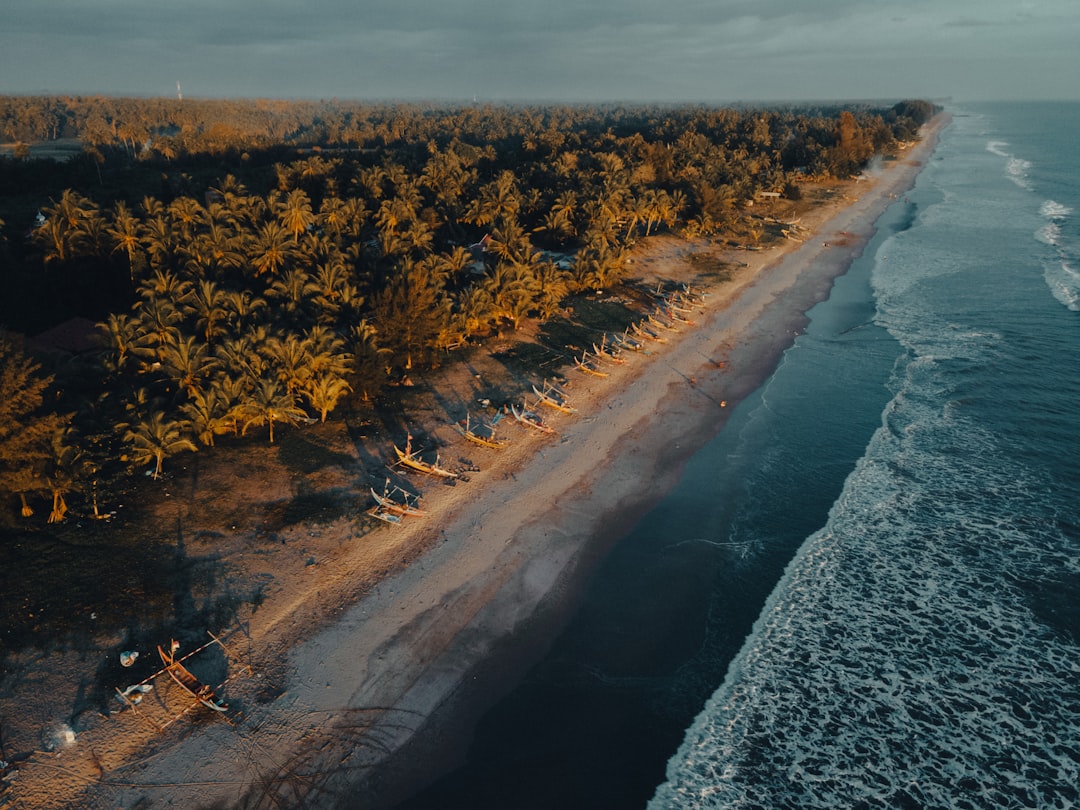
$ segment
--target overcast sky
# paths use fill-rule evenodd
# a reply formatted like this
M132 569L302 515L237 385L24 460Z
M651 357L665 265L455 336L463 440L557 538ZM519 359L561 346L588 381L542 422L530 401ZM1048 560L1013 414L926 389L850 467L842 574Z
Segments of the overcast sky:
M481 0L3 0L0 10L0 92L174 96L178 80L188 97L234 97L537 101L756 101L832 99L954 98L958 100L1080 99L1080 0Z

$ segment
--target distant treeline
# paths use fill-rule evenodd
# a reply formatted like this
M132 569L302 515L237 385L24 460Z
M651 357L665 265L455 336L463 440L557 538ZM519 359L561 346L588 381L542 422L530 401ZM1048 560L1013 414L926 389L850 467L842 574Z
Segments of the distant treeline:
M116 467L150 464L159 472L165 458L264 425L272 442L275 426L324 418L349 396L366 400L404 372L495 328L516 328L523 318L551 318L571 293L608 288L624 277L626 250L638 238L664 229L691 235L726 234L754 242L761 230L746 208L763 190L795 197L800 183L814 176L847 177L861 170L870 158L912 138L936 108L913 100L885 109L779 110L684 107L429 107L340 103L10 97L0 99L0 123L6 140L79 137L85 150L61 166L33 159L33 148L0 161L0 211L23 220L0 228L5 298L0 323L29 333L77 314L97 322L95 349L53 364L46 375L14 341L0 336L0 497L19 497L25 514L33 496L52 495L51 519L63 519L68 492L89 492Z

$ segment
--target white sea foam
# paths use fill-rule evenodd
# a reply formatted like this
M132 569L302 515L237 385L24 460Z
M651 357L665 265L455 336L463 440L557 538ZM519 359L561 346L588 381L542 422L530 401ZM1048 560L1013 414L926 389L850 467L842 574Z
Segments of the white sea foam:
M1008 158L1012 155L1006 150L1009 145L1007 142L1002 141L989 141L986 147L987 151L1004 158Z
M970 797L970 807L1068 807L1080 774L1069 735L1080 667L1077 645L1050 633L1034 619L1015 583L1069 565L1070 551L1051 520L1039 521L1025 507L1040 484L1001 466L994 438L966 419L963 409L935 409L919 389L936 364L920 359L906 370L903 392L891 406L896 421L919 426L915 431L881 429L835 506L825 529L808 541L763 613L753 635L669 766L670 783L659 789L652 808L850 807L855 806L956 806L960 796ZM980 498L980 508L973 513L971 498Z
M1029 161L1016 157L1012 157L1008 159L1006 166L1006 175L1015 183L1022 188L1029 190L1033 190L1033 186L1028 176L1033 165Z
M1052 200L1045 200L1040 209L1040 215L1048 219L1055 220L1063 220L1073 213L1072 208Z
M1051 221L1036 231L1035 238L1041 243L1052 246L1056 246L1060 243L1061 229L1059 224Z
M1044 278L1054 297L1070 310L1080 312L1080 273L1067 261L1061 260L1057 262L1051 261L1047 263L1044 273Z

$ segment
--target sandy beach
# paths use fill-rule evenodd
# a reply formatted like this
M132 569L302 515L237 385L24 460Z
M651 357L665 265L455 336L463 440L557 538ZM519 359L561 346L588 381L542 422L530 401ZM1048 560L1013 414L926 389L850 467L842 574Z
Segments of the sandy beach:
M81 731L77 744L26 760L10 793L16 806L143 807L389 807L456 762L471 724L543 652L574 608L583 580L612 544L670 489L694 450L723 428L729 411L764 381L806 321L804 312L828 295L832 282L861 253L882 211L909 188L932 152L944 119L938 118L915 146L862 182L849 184L849 196L816 209L802 221L810 236L769 250L738 252L743 265L729 281L715 287L690 326L600 379L574 374L572 393L578 415L547 413L560 436L551 439L510 426L515 444L500 454L491 453L467 484L425 493L426 519L377 534L381 547L331 538L343 551L267 599L232 645L250 653L255 674L231 687L248 708L236 723L183 721L165 735L135 731L129 711ZM683 260L688 244L665 237L635 254L634 260L658 274ZM370 574L362 588L355 572ZM449 392L467 402L469 391Z

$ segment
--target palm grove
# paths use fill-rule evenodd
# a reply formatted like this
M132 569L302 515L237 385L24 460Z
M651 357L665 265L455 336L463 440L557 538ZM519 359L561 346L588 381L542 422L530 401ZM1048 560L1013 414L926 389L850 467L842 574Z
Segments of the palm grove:
M69 315L94 313L97 349L65 360L31 358L13 333L0 334L0 493L23 517L34 515L34 500L49 504L48 520L63 520L74 493L84 511L97 510L98 484L127 469L145 466L159 475L168 457L215 445L215 437L262 431L270 443L279 427L326 419L347 398L360 405L415 365L430 365L467 340L556 314L569 294L617 285L625 271L625 252L636 239L661 230L753 240L759 235L744 208L761 190L798 194L797 182L813 176L846 177L861 170L870 158L911 137L934 110L925 102L904 102L888 109L782 110L671 108L363 106L339 103L227 102L28 97L0 99L0 136L19 147L0 163L0 188L10 189L0 226L6 325L32 332ZM64 165L33 159L32 141L77 136L83 150ZM41 305L66 293L67 305Z

